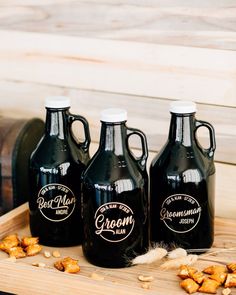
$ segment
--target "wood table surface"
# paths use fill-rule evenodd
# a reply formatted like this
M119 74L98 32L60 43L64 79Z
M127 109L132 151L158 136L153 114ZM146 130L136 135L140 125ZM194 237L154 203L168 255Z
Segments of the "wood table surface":
M63 248L55 248L43 246L42 252L36 256L19 259L15 262L9 261L6 253L0 251L0 268L5 270L0 272L0 289L4 291L24 295L33 294L38 295L57 294L61 295L68 294L90 294L99 295L110 294L114 295L123 294L148 294L152 295L161 294L181 295L186 294L179 286L180 279L178 278L176 269L165 270L159 269L164 260L147 265L141 265L119 269L100 268L88 263L84 257L80 246ZM206 253L199 255L197 262L193 265L200 270L207 266L218 264L222 265L236 260L236 220L217 218L215 221L215 241L212 249ZM10 233L18 233L19 237L30 235L28 225L28 206L25 204L8 213L0 218L0 238ZM68 274L60 272L53 267L53 263L59 258L45 258L42 253L46 250L51 252L56 249L59 250L62 258L68 256L79 260L81 271L77 274ZM151 283L151 288L147 290L141 287L141 282L138 281L138 275L151 275L155 279ZM91 273L96 273L104 278L101 282L91 278ZM46 264L45 268L32 266L32 262L42 262ZM223 288L220 288L216 294L221 294ZM232 294L236 294L236 289L232 289Z

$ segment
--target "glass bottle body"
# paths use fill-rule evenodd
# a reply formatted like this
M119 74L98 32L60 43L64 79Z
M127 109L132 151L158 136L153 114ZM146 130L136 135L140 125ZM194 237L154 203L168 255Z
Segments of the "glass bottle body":
M194 114L180 115L172 114L168 141L161 151L152 162L150 168L150 205L151 227L151 242L163 242L170 246L179 246L188 249L201 249L211 247L214 239L214 205L215 171L214 163L212 157L215 147L208 149L203 149L199 144L196 138L196 129L202 126L202 121L196 121ZM210 133L213 129L209 123L203 122L211 129Z
M91 161L83 176L82 187L82 200L83 204L82 211L84 230L83 252L88 260L95 265L106 267L123 267L128 265L130 259L139 253L143 253L148 247L148 179L145 167L141 169L134 157L129 150L127 144L127 129L125 122L114 124L102 123L100 146L97 152Z
M89 158L88 151L84 151L81 147L75 140L71 132L71 126L74 116L70 114L68 108L59 110L55 109L47 109L46 127L45 134L39 143L35 151L32 153L30 161L30 180L31 196L29 201L30 215L30 228L33 236L38 236L42 244L53 246L70 246L80 244L82 240L81 205L81 175L85 168Z

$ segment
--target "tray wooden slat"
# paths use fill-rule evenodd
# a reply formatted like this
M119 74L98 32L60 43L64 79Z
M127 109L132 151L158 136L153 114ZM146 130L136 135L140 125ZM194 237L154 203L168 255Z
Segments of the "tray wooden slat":
M62 257L69 256L78 259L82 271L78 274L68 274L57 271L52 265L58 258L45 258L42 252L36 256L19 259L15 262L10 261L7 257L6 253L0 251L0 289L4 291L27 295L32 293L36 295L47 294L93 294L97 295L112 294L125 294L129 295L134 294L169 294L178 295L186 293L179 287L179 280L176 274L176 270L172 270L164 271L159 268L160 262L149 265L132 267L121 269L115 269L101 268L94 266L87 262L83 255L81 246L62 248L59 249ZM196 265L199 269L217 263L224 264L236 260L236 234L235 232L236 220L217 218L216 221L215 242L212 251L215 251L214 255L200 255ZM25 204L0 217L0 238L11 233L18 233L20 237L26 235L30 235L28 224L28 206ZM141 284L136 277L140 274L154 276L150 291L141 288ZM97 281L89 277L94 271L104 277L104 281ZM47 268L40 268L32 266L32 262L44 262ZM54 248L43 246L43 251L48 250L52 251ZM236 294L236 290L233 290L232 294ZM220 294L221 290L217 292Z

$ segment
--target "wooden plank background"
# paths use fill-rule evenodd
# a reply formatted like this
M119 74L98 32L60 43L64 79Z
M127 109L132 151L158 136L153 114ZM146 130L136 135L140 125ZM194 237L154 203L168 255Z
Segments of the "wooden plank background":
M194 100L198 108L197 118L211 122L216 129L217 148L215 157L217 170L216 197L216 212L218 216L231 217L235 218L236 210L235 190L234 186L236 171L236 39L236 0L223 1L151 0L104 1L92 0L87 1L57 0L9 0L0 2L0 114L7 116L28 117L37 116L44 118L43 102L46 95L69 95L72 100L72 112L82 114L89 120L93 142L92 150L96 149L100 132L99 111L106 107L122 107L128 110L128 125L142 129L147 135L150 154L149 162L167 139L170 116L168 110L170 101L179 99ZM201 132L199 136L203 145L207 145L208 132ZM138 150L140 143L132 140L132 146Z
M97 0L46 0L42 1L38 0L4 0L0 2L0 10L1 28L9 30L19 30L55 34L106 39L135 41L148 43L177 45L236 50L236 4L235 0L218 1L212 0L203 1L173 0L105 0L101 1Z
M72 102L71 111L84 115L90 121L91 134L93 141L98 142L99 138L100 128L99 115L101 110L107 107L119 107L126 108L128 112L128 125L134 126L143 130L147 134L149 150L154 152L159 150L167 140L170 119L169 106L170 100L148 97L121 94L96 91L83 90L75 88L52 86L36 83L9 81L0 81L0 86L2 90L0 93L0 100L5 100L4 105L4 113L10 115L17 112L17 116L34 115L44 118L44 98L48 95L66 95L70 97ZM236 129L231 127L236 115L236 108L210 105L198 104L198 112L196 116L202 120L210 121L215 127L217 139L217 143L216 160L219 162L236 163L236 154L235 150L236 142ZM208 140L208 133L203 133L201 139L202 144L207 144ZM133 146L137 148L139 143L134 141ZM15 102L21 102L19 110L19 104ZM13 97L15 99L7 99ZM32 100L29 104L30 98Z
M0 39L5 41L0 43L0 60L1 64L0 73L0 78L20 80L56 85L102 91L171 99L193 99L200 103L223 105L227 99L227 105L236 107L236 87L235 83L236 67L236 55L235 51L163 45L123 41L102 40L68 36L62 36L47 34L0 30Z

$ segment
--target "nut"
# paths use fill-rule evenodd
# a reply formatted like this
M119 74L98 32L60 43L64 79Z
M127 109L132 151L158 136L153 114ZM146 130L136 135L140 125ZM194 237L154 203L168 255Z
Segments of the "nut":
M59 251L57 250L56 250L52 252L52 256L56 258L62 257L61 256L61 255Z
M38 266L38 262L34 262L33 261L32 266Z
M155 279L151 276L147 276L139 275L138 278L139 281L144 282L150 282L154 280Z
M38 263L38 267L46 267L46 264L44 263Z
M150 283L149 282L145 282L141 284L141 287L144 289L150 289Z
M231 289L229 288L224 289L222 291L222 295L230 295L231 293Z
M33 262L32 265L38 267L42 267L42 268L46 267L46 264L45 263L37 262Z
M51 257L51 253L48 251L44 251L44 257L49 258Z

